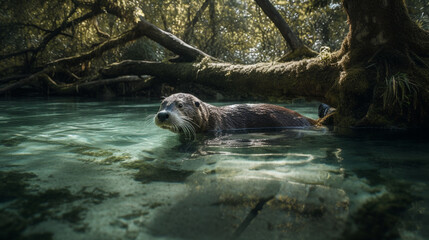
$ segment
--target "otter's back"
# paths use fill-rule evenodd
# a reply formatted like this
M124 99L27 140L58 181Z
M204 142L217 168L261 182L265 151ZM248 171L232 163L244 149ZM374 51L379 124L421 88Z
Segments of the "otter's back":
M221 113L220 119L221 124L218 127L223 130L235 129L273 128L288 127L303 127L312 126L315 121L305 117L294 111L280 106L268 104L237 104L226 106L219 108Z

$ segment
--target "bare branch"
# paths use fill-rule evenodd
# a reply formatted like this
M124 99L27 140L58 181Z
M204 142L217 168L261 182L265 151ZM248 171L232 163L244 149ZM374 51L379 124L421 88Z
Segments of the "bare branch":
M11 23L11 25L16 25L20 26L36 28L37 29L44 32L51 33L54 31L52 30L46 29L35 24L29 23L25 23L17 22L15 23ZM67 33L62 32L58 34L71 38L75 37L74 36Z
M201 7L196 13L194 17L187 25L184 32L183 40L185 41L189 41L189 38L192 31L195 25L201 17L202 14L208 6L211 0L205 0L205 1Z
M128 31L120 36L109 40L104 42L94 49L81 55L69 57L58 59L48 64L49 65L53 65L72 66L89 60L95 57L99 56L103 53L108 50L116 47L120 45L137 39L143 36L143 33L134 29Z
M33 58L39 52L43 50L52 39L61 34L65 30L75 25L85 21L98 15L102 13L102 11L100 10L94 10L82 16L71 21L66 21L61 24L61 26L52 31L44 37L44 38L41 42L37 47L33 47L13 53L1 56L0 55L0 60L22 55L31 52L33 53ZM35 60L33 59L29 62L31 62Z
M205 57L207 57L218 62L219 60L198 49L191 46L178 38L174 35L160 29L154 25L148 22L140 14L139 21L136 26L138 30L142 32L145 36L161 45L171 51L177 54L182 57L184 61L193 62L191 61L199 60Z
M255 0L255 1L261 8L264 12L266 14L279 30L286 41L288 45L292 50L293 51L302 47L304 45L303 44L299 38L295 35L289 26L280 14L276 9L270 2L269 0Z

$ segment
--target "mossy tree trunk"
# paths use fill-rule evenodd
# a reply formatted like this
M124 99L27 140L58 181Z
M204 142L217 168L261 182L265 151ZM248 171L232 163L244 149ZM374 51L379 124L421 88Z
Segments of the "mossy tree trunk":
M124 74L141 75L150 75L159 77L165 79L177 79L174 84L179 85L183 83L189 86L189 84L197 84L209 87L234 98L257 99L270 99L275 100L302 97L323 101L325 98L325 94L331 87L334 82L335 77L338 76L339 70L337 66L324 64L315 59L310 59L297 62L283 63L261 63L250 65L244 65L224 63L203 62L197 63L165 63L142 61L124 61L120 63L113 64L101 71L102 75L107 78L115 78Z
M347 13L350 30L337 57L342 70L336 83L327 96L328 102L338 107L338 114L336 120L338 126L381 126L412 127L429 126L429 33L421 29L409 18L405 4L402 0L343 0L344 9Z

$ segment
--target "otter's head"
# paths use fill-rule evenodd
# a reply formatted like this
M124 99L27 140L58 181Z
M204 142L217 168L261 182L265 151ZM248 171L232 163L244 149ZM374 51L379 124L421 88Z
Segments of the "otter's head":
M160 108L158 112L155 117L155 124L160 127L172 131L172 132L184 134L188 138L195 137L195 133L201 132L204 113L204 105L199 99L194 96L190 94L181 93L177 93L170 96L164 99L161 103Z

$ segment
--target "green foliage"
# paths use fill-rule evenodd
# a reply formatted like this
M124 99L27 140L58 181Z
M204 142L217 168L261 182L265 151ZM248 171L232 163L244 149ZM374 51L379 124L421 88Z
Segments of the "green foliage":
M426 30L429 30L429 2L426 0L407 0L406 2L410 16L420 27Z
M91 11L96 5L102 9L112 9L120 15L125 15L137 7L142 9L148 21L182 38L190 22L205 0L192 1L186 0L135 0L131 1L93 0L78 1L68 0L49 0L45 1L37 0L22 1L2 0L2 7L0 11L0 57L25 51L25 53L1 60L0 72L7 74L14 72L29 72L55 59L77 55L89 51L110 38L115 37L133 26L117 16L103 12L87 20L72 25L48 41L43 48L37 49L48 35L65 23L78 19ZM289 51L285 41L274 25L253 0L212 0L195 25L188 43L214 56L229 62L252 63L277 59ZM344 15L339 6L330 4L318 7L318 11L306 12L311 3L305 0L273 1L273 3L293 29L306 44L316 50L323 44L337 50L347 30ZM81 68L88 70L88 66L93 67L125 59L161 60L172 55L167 50L150 40L144 39L123 47L112 50L101 59L93 61Z
M409 81L408 75L404 73L398 73L385 78L386 87L382 95L383 99L383 107L385 108L390 107L399 106L401 112L405 106L406 107L412 104L416 109L417 100L418 86L415 84Z
M128 1L100 0L33 0L23 1L1 0L0 17L0 71L2 76L13 73L31 72L58 58L68 57L84 53L110 39L118 36L132 28L132 24L117 16L126 15L140 7L148 21L182 39L191 21L206 0L132 0ZM222 60L238 63L250 63L272 61L285 55L289 50L285 41L276 27L253 0L210 0L210 3L196 23L191 32L188 43ZM339 49L342 42L348 31L345 14L339 0L271 0L273 4L301 40L312 49L321 52L323 60L328 56L322 46L328 47L333 51ZM127 45L111 50L100 58L92 60L79 68L87 71L109 63L126 59L160 60L173 55L167 49L147 39L141 39ZM424 28L429 28L428 12L429 4L425 0L407 0L410 15ZM65 23L81 18L98 7L103 11L84 21L72 24L50 39L46 38ZM107 13L108 8L118 14ZM22 52L11 57L3 57Z

